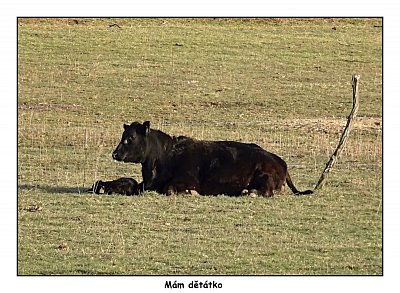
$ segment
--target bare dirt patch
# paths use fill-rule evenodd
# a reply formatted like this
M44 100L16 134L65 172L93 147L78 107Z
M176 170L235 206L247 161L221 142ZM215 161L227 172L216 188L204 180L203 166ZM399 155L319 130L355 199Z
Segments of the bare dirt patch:
M31 104L23 102L18 105L18 109L21 110L28 110L45 111L64 110L71 110L80 108L82 106L75 104L70 105L64 104L57 104L45 103Z
M311 118L299 119L289 119L285 120L285 125L295 129L304 129L315 132L334 133L341 133L346 124L347 120L346 118ZM370 117L357 117L354 121L353 125L353 129L365 131L372 131L377 132L382 131L382 118Z

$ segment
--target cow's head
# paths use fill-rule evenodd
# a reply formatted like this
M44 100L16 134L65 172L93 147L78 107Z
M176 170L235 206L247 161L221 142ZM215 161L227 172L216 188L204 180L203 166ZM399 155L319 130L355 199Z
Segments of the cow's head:
M119 161L135 163L142 163L146 160L147 138L150 131L150 121L146 121L142 124L138 122L134 122L130 125L124 124L124 131L120 142L112 154L113 159Z

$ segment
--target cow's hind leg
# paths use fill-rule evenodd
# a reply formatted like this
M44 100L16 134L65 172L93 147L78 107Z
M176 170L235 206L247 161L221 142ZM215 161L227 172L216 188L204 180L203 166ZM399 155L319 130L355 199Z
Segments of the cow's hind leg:
M266 197L271 197L274 195L273 192L275 185L273 178L270 174L260 173L255 175L253 179L250 183L249 186L249 195L251 196L254 194Z

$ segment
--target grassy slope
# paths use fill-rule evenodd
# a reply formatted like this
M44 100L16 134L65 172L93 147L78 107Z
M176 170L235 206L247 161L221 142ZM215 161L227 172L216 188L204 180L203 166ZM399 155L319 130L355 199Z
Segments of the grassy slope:
M101 19L23 20L19 21L18 176L18 244L18 270L22 274L382 274L382 231L381 226L382 160L381 122L382 108L382 31L380 19L349 20L255 20ZM167 198L153 194L131 198L116 196L90 196L79 194L97 178L113 178L132 174L139 179L139 167L112 162L110 154L118 141L124 122L151 120L153 126L173 134L184 134L203 139L231 139L255 142L285 158L297 187L301 189L314 185L337 141L351 106L351 73L361 74L359 119L347 145L324 190L314 197L292 198L287 191L275 198L183 197ZM121 28L110 26L117 22Z

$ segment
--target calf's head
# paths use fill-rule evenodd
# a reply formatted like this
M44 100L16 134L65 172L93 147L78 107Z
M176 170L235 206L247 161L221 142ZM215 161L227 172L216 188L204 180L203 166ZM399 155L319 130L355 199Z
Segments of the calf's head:
M146 121L142 124L138 122L134 122L130 125L124 124L124 131L120 142L112 154L113 159L119 161L135 163L141 163L146 159L147 141L148 135L150 131L150 121Z

